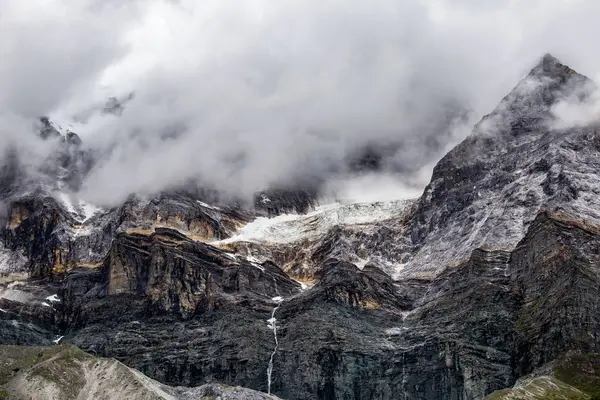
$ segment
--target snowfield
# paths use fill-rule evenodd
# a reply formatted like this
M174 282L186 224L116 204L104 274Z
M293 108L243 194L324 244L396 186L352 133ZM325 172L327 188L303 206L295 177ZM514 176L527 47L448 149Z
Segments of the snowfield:
M238 242L255 242L283 244L290 244L305 240L314 240L325 235L330 229L336 226L344 226L374 224L396 217L413 204L414 200L394 200L396 201L346 204L335 203L321 206L307 214L284 214L272 218L260 217L240 229L236 235L227 239L211 243L213 245L219 245Z

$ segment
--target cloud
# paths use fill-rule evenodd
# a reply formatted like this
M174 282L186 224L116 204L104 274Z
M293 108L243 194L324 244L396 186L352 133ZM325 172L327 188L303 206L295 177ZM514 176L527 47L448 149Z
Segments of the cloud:
M106 5L99 8L98 3L87 0L75 2L55 0L36 0L26 1L8 0L3 2L0 16L1 64L0 97L3 108L21 116L34 118L49 112L68 96L80 87L88 87L96 83L96 79L110 63L119 58L125 50L121 43L121 36L126 27L132 10L126 10L126 6Z
M60 106L61 102L78 92L84 92L95 86L106 67L124 55L126 48L121 38L128 26L134 13L135 1L126 6L87 0L72 2L57 0L32 0L28 1L6 0L0 6L0 167L5 163L8 152L17 150L24 167L34 172L56 148L56 141L43 142L34 134L39 127L39 117L47 115Z
M592 81L574 88L573 93L553 106L551 111L554 117L550 124L551 128L564 130L570 128L588 126L592 124L597 125L600 123L600 91L596 83L597 81Z
M120 117L95 113L79 131L86 144L103 156L86 181L83 194L92 201L104 203L118 202L131 192L151 192L196 178L232 193L249 194L268 185L303 178L319 178L333 172L336 178L347 156L361 146L372 142L393 143L398 147L390 164L399 174L379 180L389 186L396 180L399 188L427 183L422 168L428 168L452 145L461 140L477 120L491 110L545 52L551 52L570 66L593 77L600 69L600 58L592 44L600 30L593 18L600 10L596 0L493 1L468 0L456 1L338 0L235 1L231 0L115 2L69 2L65 0L21 2L10 0L3 16L2 52L9 51L13 58L1 73L2 107L23 118L46 113L62 120L97 106L110 95L135 94ZM456 109L473 111L460 124L450 123Z
M553 127L557 129L566 129L574 127L581 127L600 122L600 92L596 90L584 101L574 98L558 103L553 109L553 113L556 119Z

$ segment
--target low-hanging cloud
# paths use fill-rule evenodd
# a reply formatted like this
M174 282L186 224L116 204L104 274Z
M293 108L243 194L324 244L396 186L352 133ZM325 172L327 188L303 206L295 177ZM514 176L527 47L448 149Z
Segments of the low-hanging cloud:
M598 125L600 122L600 91L595 81L592 81L577 88L572 95L555 104L552 109L553 119L551 127L557 129L569 129L575 127L583 127L592 124Z
M39 117L47 115L59 108L62 102L79 92L85 92L94 87L107 66L125 56L125 45L120 38L134 14L135 2L131 2L126 6L87 0L72 2L56 0L33 0L29 1L7 0L0 3L0 168L11 152L17 151L25 168L32 167L30 172L34 172L50 153L56 150L56 141L43 142L34 133L40 129Z
M103 156L85 181L82 195L100 204L120 201L131 192L150 193L197 178L233 194L248 194L272 184L337 171L348 154L369 143L389 143L397 147L391 162L401 174L373 180L389 186L397 178L399 188L423 185L428 178L422 168L429 168L451 145L461 140L476 120L491 110L544 52L550 52L580 72L593 76L600 70L600 57L590 40L600 32L593 18L600 10L596 0L492 1L465 0L459 1L336 0L236 1L151 0L140 2L69 1L65 0L20 2L9 0L2 15L2 58L11 57L0 73L0 96L3 115L24 119L48 114L62 120L86 112L86 123L77 129L86 144ZM119 97L135 92L120 116L87 112L113 95ZM14 125L3 124L2 139L24 131Z

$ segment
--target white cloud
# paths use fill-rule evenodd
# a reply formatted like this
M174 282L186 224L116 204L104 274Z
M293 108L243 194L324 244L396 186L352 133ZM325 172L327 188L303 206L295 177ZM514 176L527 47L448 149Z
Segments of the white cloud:
M555 105L552 110L554 120L551 125L556 129L566 129L574 127L580 127L600 123L600 91L593 83L584 87L578 92Z
M137 92L120 119L95 115L79 133L90 146L105 149L117 141L118 145L88 179L86 196L102 203L120 199L132 191L151 191L201 175L206 181L233 192L248 193L274 182L334 169L350 150L366 142L393 139L406 143L394 162L405 163L407 182L438 158L442 149L464 137L464 127L443 135L431 128L443 116L449 99L474 109L472 123L491 110L544 53L550 52L580 72L593 76L600 70L600 53L595 52L594 39L600 32L595 20L600 4L594 0L488 0L433 0L411 1L383 0L299 0L271 1L195 0L130 2L10 0L3 3L1 33L3 61L8 53L11 61L0 68L1 110L23 117L47 113L63 118L102 102L109 94L120 95ZM442 143L431 148L431 142L438 138Z

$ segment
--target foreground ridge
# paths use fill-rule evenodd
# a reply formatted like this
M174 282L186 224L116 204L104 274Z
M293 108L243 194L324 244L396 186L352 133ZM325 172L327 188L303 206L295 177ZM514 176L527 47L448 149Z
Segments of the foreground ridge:
M151 379L115 360L92 356L71 345L48 347L0 346L0 353L3 363L0 367L0 398L19 398L104 399L132 399L181 400L216 397L231 400L253 399L257 400L277 398L248 389L215 384L191 388L169 387Z

